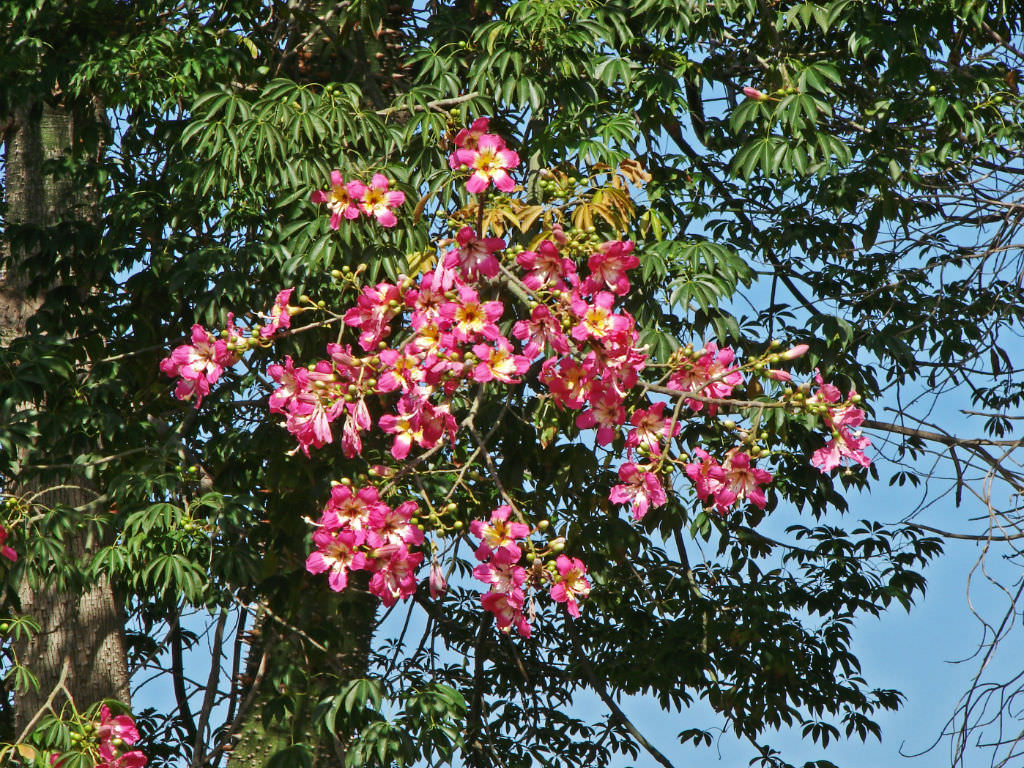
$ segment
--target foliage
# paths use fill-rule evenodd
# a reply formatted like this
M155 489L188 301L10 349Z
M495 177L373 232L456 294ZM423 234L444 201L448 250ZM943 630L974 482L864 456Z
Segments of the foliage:
M132 661L138 672L158 664L185 607L256 616L251 658L267 653L258 715L288 735L273 764L321 764L323 743L338 746L351 765L452 761L594 766L647 747L619 713L583 722L568 709L574 693L645 694L674 711L702 698L771 765L786 764L766 744L772 729L793 723L825 747L836 735L872 736L876 711L897 706L900 695L863 681L850 642L857 617L911 604L924 587L920 569L941 551L938 539L911 523L843 520L844 494L878 477L875 468L828 477L807 464L821 424L815 414L765 423L778 477L764 513L752 506L720 518L682 485L637 525L608 512L607 492L619 479L591 446L553 438L575 426L528 388L480 403L479 424L494 424L494 468L469 475L457 520L480 519L498 503L495 476L590 565L594 588L579 620L542 613L536 639L526 642L484 630L476 594L455 577L441 611L420 592L408 607L424 640L376 636L363 661L350 628L365 620L367 637L385 616L304 572L310 532L299 518L322 508L332 480L365 472L367 464L330 448L298 461L289 434L265 417L268 353L229 373L198 410L175 400L157 365L195 323L222 328L229 312L266 308L285 286L335 309L351 303L349 274L370 285L414 271L433 256L432 243L469 214L451 184L447 159L456 130L485 114L521 155L530 185L487 219L493 231L532 247L544 229L543 205L570 210L581 255L597 240L632 239L642 260L627 304L655 361L712 339L753 360L776 338L810 347L793 369L808 378L814 368L871 402L888 393L901 406L900 426L870 419L874 429L908 437L890 452L897 462L923 452L928 405L898 400L915 381L935 392L966 382L997 439L1024 394L1006 338L1024 312L1013 247L1021 124L1015 59L1021 21L1015 8L975 0L783 2L749 0L604 2L300 3L18 0L1 11L0 112L42 95L60 105L101 104L109 121L49 173L103 190L100 225L69 217L54 227L7 226L9 243L36 246L24 269L44 300L25 336L0 351L3 469L9 483L29 477L41 487L89 480L97 499L85 509L42 508L28 495L12 496L5 519L20 560L8 570L6 613L17 614L17 579L46 579L74 589L107 573L127 597ZM381 172L408 196L398 226L386 231L364 220L334 231L308 198L337 168L346 179ZM181 700L177 711L139 719L154 764L192 757L198 725ZM245 691L228 669L212 683L228 689L233 724L205 724L203 761L216 762L246 721ZM277 341L272 357L315 360L340 331L327 325ZM728 447L704 419L682 418L681 444ZM83 567L61 545L85 532L101 542ZM985 443L953 442L970 466L985 460ZM681 741L700 743L706 734L681 729ZM729 417L749 426L754 413L735 410Z

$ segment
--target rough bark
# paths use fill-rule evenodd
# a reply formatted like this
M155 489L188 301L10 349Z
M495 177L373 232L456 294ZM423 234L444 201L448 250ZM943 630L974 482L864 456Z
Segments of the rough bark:
M44 162L61 158L73 148L78 134L98 117L94 110L77 110L36 100L16 108L5 136L6 224L33 228L36 239L4 240L5 269L0 284L0 342L4 345L25 334L27 322L43 301L33 286L46 288L46 276L33 275L30 265L49 228L70 217L91 217L96 215L95 191L75 189L68 180L44 173ZM18 588L22 612L37 619L42 630L26 644L16 648L19 659L39 677L40 689L21 692L15 700L15 727L18 732L34 717L60 678L66 660L68 669L65 686L80 710L102 698L113 698L127 702L130 694L124 631L124 612L109 582L104 578L79 590L58 588L47 575L48 563L31 563L43 574L34 584L24 579ZM85 491L67 489L48 491L30 477L12 477L8 489L15 495L33 494L39 507L77 507L89 501ZM84 533L68 543L67 556L80 560L101 543Z

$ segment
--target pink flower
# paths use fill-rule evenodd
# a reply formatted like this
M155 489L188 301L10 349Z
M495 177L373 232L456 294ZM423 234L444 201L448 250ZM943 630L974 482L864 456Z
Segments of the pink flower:
M510 592L489 592L483 595L481 601L484 608L495 616L499 630L508 633L514 625L519 634L524 637L529 638L532 630L522 611L525 604L525 596L521 589L515 589Z
M475 120L468 129L461 129L457 134L454 140L456 147L462 149L476 149L479 139L489 131L489 118L485 117L480 117ZM456 153L452 153L449 159L449 164L452 169L457 169L461 163L456 159Z
M306 392L311 388L308 369L302 368L295 369L291 356L285 356L285 365L273 364L268 366L267 373L281 386L270 395L268 404L270 412L279 413L285 413L299 394Z
M497 276L499 269L499 261L494 254L506 248L504 240L497 238L478 238L470 226L465 226L458 233L456 239L459 248L449 251L445 256L443 262L445 268L458 270L465 281L475 281L480 274L490 278Z
M863 451L871 445L870 439L861 435L860 431L855 429L863 423L865 416L864 411L852 405L857 395L855 390L850 391L847 400L843 403L840 390L832 384L824 382L820 373L815 372L815 381L818 385L817 391L806 401L810 404L824 404L826 408L825 423L832 431L832 439L823 447L814 452L811 461L812 465L819 468L824 474L836 468L846 459L866 467L872 462Z
M507 505L501 505L493 511L489 522L475 520L470 522L470 531L473 535L482 540L475 553L478 560L485 561L495 550L504 549L514 558L512 562L518 561L521 551L515 540L530 536L530 527L520 522L509 522L511 508Z
M265 338L272 336L276 331L282 328L290 328L291 318L290 312L295 308L289 307L289 302L294 289L290 288L279 292L270 311L268 323L260 329L260 335Z
M360 531L346 529L335 531L321 528L313 533L313 540L317 549L309 555L306 561L306 570L313 575L329 571L328 583L331 589L337 592L343 591L347 585L348 571L364 569L366 563L365 554L356 550L364 542L364 534Z
M841 426L834 432L833 436L825 446L816 450L812 456L811 464L820 469L821 473L826 473L838 467L844 459L848 459L859 464L864 467L870 466L871 460L863 451L871 445L870 439L864 436L858 431L851 430L845 426Z
M479 137L475 148L461 148L454 153L454 159L459 166L465 165L473 172L467 184L467 191L476 194L484 192L492 182L497 189L506 192L512 191L515 185L507 171L518 166L520 161L517 153L506 148L503 140L496 135L484 134Z
M2 556L13 562L17 561L18 556L15 550L5 544L8 537L9 533L4 526L0 525L0 556Z
M667 496L657 476L653 473L645 471L635 464L627 463L620 467L618 474L623 483L612 488L609 497L613 503L626 504L631 504L633 517L639 521L644 517L651 506L657 508L667 503Z
M112 716L109 708L104 704L100 710L100 721L96 725L96 736L101 741L110 741L114 739L120 739L126 744L131 745L139 740L140 736L134 721L129 715Z
M571 303L572 311L581 321L572 328L571 335L575 339L580 342L592 339L600 341L629 331L632 326L631 320L624 315L615 314L612 310L615 298L612 293L605 291L600 291L593 298L593 303L589 304L581 298L574 298Z
M522 586L526 580L526 569L516 565L521 556L521 552L517 546L514 552L506 548L499 548L492 551L488 561L477 565L473 571L473 577L489 585L491 591L495 592L508 593Z
M608 445L614 438L616 428L625 422L625 410L622 404L622 398L612 387L596 387L590 398L591 408L577 416L576 423L579 428L597 428L596 441L598 445Z
M345 184L340 172L336 170L331 172L331 187L330 191L322 190L314 191L311 196L311 201L319 204L326 203L331 211L330 227L335 230L339 228L342 217L350 220L358 218L360 210Z
M714 342L708 342L694 360L684 360L673 372L668 381L668 387L684 392L695 392L706 398L723 399L730 396L734 387L741 385L744 380L740 371L732 366L735 356L733 350L728 347L719 349ZM693 398L687 398L686 403L693 411L701 411L706 404ZM708 416L714 416L717 412L718 404L707 404Z
M570 615L577 619L580 615L576 597L584 598L588 596L590 591L590 584L585 577L587 569L581 560L563 555L559 555L556 561L556 565L559 575L559 579L550 589L550 597L557 602L564 602Z
M461 286L458 291L458 302L446 302L440 309L442 318L452 324L452 332L458 342L474 342L481 336L493 340L497 339L500 333L496 323L504 311L504 305L499 301L491 301L481 302L476 291L467 286Z
M572 282L578 281L575 264L569 259L562 257L555 244L549 240L545 240L540 243L537 251L524 251L517 255L516 261L527 272L523 279L525 285L535 291L544 288L556 288L564 290L567 286L565 280Z
M163 359L160 364L160 371L171 377L181 377L175 391L175 396L183 400L189 400L193 395L197 395L195 407L199 407L203 397L209 394L211 384L217 381L225 368L235 364L239 358L235 353L228 350L226 340L214 336L200 325L195 323L192 328L191 338L192 344L179 346L174 349L169 357ZM239 335L233 323L229 321L229 337Z
M696 448L693 455L701 461L686 464L685 471L688 477L695 483L697 496L702 501L715 498L719 491L724 487L726 476L725 471L714 457L701 448Z
M496 341L496 347L479 344L473 346L473 352L482 361L475 367L473 377L475 381L484 382L495 380L510 384L519 383L519 379L513 378L526 372L530 365L529 359L525 356L514 354L512 346L506 338L500 336Z
M517 321L513 328L513 337L527 342L523 351L525 356L532 359L542 352L545 346L550 346L555 353L568 356L570 349L568 340L562 331L560 323L551 313L547 306L540 304L532 309L530 319Z
M116 748L109 744L101 744L98 749L101 761L96 764L96 768L143 768L147 762L147 758L143 752L135 750L118 755Z
M557 405L576 410L583 407L590 395L596 376L593 367L578 363L569 356L557 361L551 357L543 363L539 377L541 382L548 386Z
M649 409L636 409L629 420L635 428L627 435L626 444L627 448L632 449L644 445L653 455L661 455L661 439L668 440L679 434L681 427L677 420L673 428L671 418L666 418L663 413L666 406L665 402L658 402L651 405Z
M374 216L381 225L388 228L396 226L397 220L391 209L404 204L405 194L400 191L389 191L389 180L382 174L378 173L373 175L370 186L366 186L358 182L350 182L348 189L352 197L356 199L360 210L368 216Z
M581 292L591 293L605 286L617 295L622 296L629 291L630 285L625 271L639 266L639 258L633 253L634 243L626 241L609 241L600 245L598 252L589 257L588 264L591 274L581 286Z
M730 451L727 455L726 460L722 466L725 474L723 486L714 497L720 510L727 508L737 501L745 499L759 509L764 509L766 502L764 491L760 486L768 484L772 481L772 475L766 471L752 466L749 455L742 451Z
M385 606L391 607L400 599L408 598L416 592L417 584L415 573L424 558L422 552L410 553L404 543L399 544L389 544L373 552L375 571L368 585L369 591L377 596Z
M349 309L344 316L345 324L360 328L359 344L367 352L375 350L378 344L390 331L388 322L401 311L401 295L397 286L383 281L374 287L365 286L357 301L357 305Z
M347 528L356 531L364 530L369 527L371 516L375 513L382 513L389 508L384 502L380 501L377 489L372 486L363 487L354 492L351 487L339 483L332 486L329 500L322 512L319 522L322 527L330 531L339 530Z

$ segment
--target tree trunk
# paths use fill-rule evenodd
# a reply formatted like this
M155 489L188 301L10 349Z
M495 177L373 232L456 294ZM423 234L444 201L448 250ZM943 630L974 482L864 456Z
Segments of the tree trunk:
M34 617L42 627L39 633L16 649L20 660L39 677L39 689L20 692L15 700L15 727L17 734L30 722L63 676L64 685L79 711L103 698L114 698L127 703L130 693L125 642L123 608L106 577L79 590L58 586L47 573L50 563L28 563L41 576L34 584L25 578L17 587L23 613ZM97 217L96 190L75 189L69 180L44 173L44 162L68 156L82 130L98 119L98 112L71 109L36 99L16 109L5 136L5 164L8 232L11 225L32 228L43 243L48 228L70 217ZM26 323L43 301L29 286L40 281L27 265L38 246L24 245L34 240L15 236L3 243L6 268L0 281L0 344L6 346L26 332ZM8 490L17 497L31 493L36 504L44 508L81 506L90 500L84 491L69 489L47 491L34 478L10 477ZM80 561L101 544L84 533L68 543L68 557ZM56 698L57 707L64 697Z

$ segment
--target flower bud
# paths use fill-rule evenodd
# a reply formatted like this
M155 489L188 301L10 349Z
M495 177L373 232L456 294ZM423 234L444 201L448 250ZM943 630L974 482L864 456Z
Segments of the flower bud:
M742 89L743 94L749 98L756 101L762 101L768 98L764 93L755 88L747 86Z
M432 564L429 579L429 591L432 598L437 599L443 595L447 588L447 583L443 573L439 565L436 562Z
M549 547L550 551L557 553L565 549L566 541L564 537L559 537L554 539L549 543Z
M792 360L800 357L807 353L810 347L806 344L801 344L795 346L788 350L780 354L780 360Z
M788 382L792 380L792 377L790 373L786 371L777 369L769 369L767 372L768 377L776 381L783 382Z

